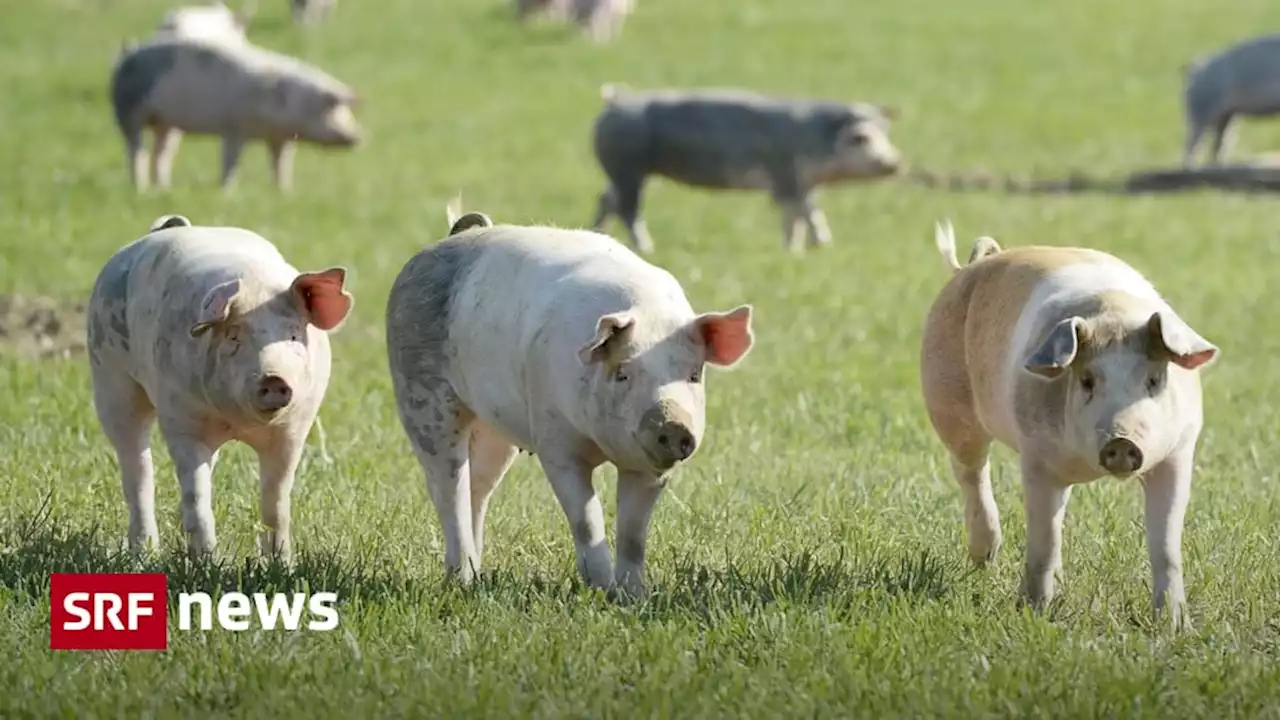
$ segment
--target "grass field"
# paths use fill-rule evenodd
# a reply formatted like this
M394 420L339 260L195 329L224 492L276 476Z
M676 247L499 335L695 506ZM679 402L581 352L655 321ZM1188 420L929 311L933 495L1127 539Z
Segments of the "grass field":
M220 560L195 566L182 559L177 484L163 446L155 444L163 556L138 566L117 554L128 523L115 460L93 414L86 360L0 359L0 655L0 717L1260 717L1278 717L1280 426L1277 200L1209 192L1163 197L1016 197L938 192L895 182L823 193L836 244L801 259L781 251L776 213L762 195L701 193L655 181L645 197L656 262L674 272L699 310L755 303L757 345L740 369L709 376L708 438L659 505L649 538L652 598L621 608L580 587L566 521L535 461L522 455L491 505L484 582L465 592L442 583L443 540L418 467L396 418L381 329L387 292L404 260L445 232L443 205L455 192L503 222L585 224L602 183L587 140L604 81L640 87L718 85L893 103L903 110L893 138L913 161L929 168L1116 172L1179 160L1182 137L1179 66L1194 54L1273 27L1275 4L1264 0L1077 0L1062 3L810 0L643 0L616 45L596 47L552 26L515 27L500 0L344 2L335 21L303 33L289 24L286 2L260 2L256 41L317 62L360 89L370 143L345 156L300 149L293 195L274 192L263 147L249 149L234 193L217 192L217 141L187 137L168 193L134 196L105 93L109 70L124 37L147 35L167 5L158 1L0 0L0 291L84 301L104 259L166 212L262 232L299 268L347 264L357 306L334 340L334 373L323 414L332 466L308 454L293 499L297 567L291 571L255 563L256 467L247 448L228 446L214 480ZM933 221L952 217L963 245L987 232L1004 244L1084 244L1117 253L1151 276L1188 321L1223 349L1205 381L1207 420L1183 545L1193 632L1176 635L1149 618L1149 577L1137 485L1106 480L1076 491L1066 519L1062 597L1044 617L1016 609L1025 533L1016 457L1000 450L993 471L1006 542L993 568L972 571L963 550L961 498L922 408L916 367L922 317L947 275L932 246ZM170 590L331 588L343 597L341 629L333 633L173 633L163 653L53 653L48 650L48 572L141 568L170 572ZM1237 153L1263 152L1280 140L1280 125L1250 123L1241 130ZM611 527L613 471L598 474Z

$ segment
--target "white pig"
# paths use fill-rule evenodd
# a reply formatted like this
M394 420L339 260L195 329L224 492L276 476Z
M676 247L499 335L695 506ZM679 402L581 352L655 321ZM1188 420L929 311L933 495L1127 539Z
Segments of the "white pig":
M304 444L324 398L330 376L329 332L349 314L354 298L344 289L345 268L299 273L266 238L240 228L192 226L182 215L158 218L147 235L115 252L97 277L88 307L87 341L96 411L105 434L117 453L129 516L129 545L136 550L158 541L149 430L157 418L181 485L181 517L193 557L216 549L211 481L220 446L237 439L255 449L259 461L262 552L291 559L290 493Z
M493 224L484 213L450 211L451 236L413 256L398 275L388 300L386 334L390 368L399 415L426 476L428 488L443 527L446 571L470 583L481 564L486 508L491 495L521 448L536 455L568 520L582 577L593 587L618 589L634 596L643 591L646 540L651 513L672 468L693 455L703 436L705 423L704 365L730 368L753 347L752 306L742 305L727 312L694 313L677 279L605 235L583 230ZM606 539L601 503L592 482L593 469L608 461L617 467L616 573Z
M330 148L349 149L360 144L362 131L352 112L358 98L350 87L318 68L291 57L250 44L181 38L162 38L124 48L110 77L111 100L118 129L124 138L131 177L137 190L146 190L152 177L161 188L170 184L173 163L183 134L218 135L222 140L221 186L226 190L233 183L246 141L263 140L271 153L276 184L283 191L292 187L292 158L298 141ZM150 166L143 142L144 131L150 128L156 136Z
M166 13L156 31L155 37L170 37L235 42L246 42L247 14L236 12L220 1L206 5L193 5L176 8Z
M958 264L950 222L937 226L937 246L954 272L928 313L922 341L921 377L924 400L933 426L949 452L953 471L964 493L968 553L980 564L993 559L1001 542L999 515L991 490L989 453L993 439L1019 452L1027 520L1027 548L1023 595L1035 608L1043 607L1054 595L1055 572L1060 570L1063 519L1072 487L1105 476L1138 477L1146 497L1145 526L1153 576L1152 599L1155 611L1166 606L1176 627L1183 623L1185 598L1181 551L1182 525L1190 494L1194 453L1203 423L1199 371L1216 359L1220 351L1186 324L1138 271L1108 253L1076 247L1032 247L1004 250L988 236L976 241L966 268Z

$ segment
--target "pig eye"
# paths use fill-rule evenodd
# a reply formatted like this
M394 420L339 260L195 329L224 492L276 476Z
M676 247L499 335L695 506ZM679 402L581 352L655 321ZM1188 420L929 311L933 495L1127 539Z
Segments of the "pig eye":
M1146 385L1147 391L1152 394L1158 391L1160 387L1160 380L1159 376L1153 375L1147 378Z
M869 139L866 134L860 132L852 135L850 139L851 144L856 147L860 147L866 145Z
M624 382L628 380L629 376L624 367L620 366L614 371L612 378L615 382Z
M702 379L703 369L700 367L693 371L689 378L689 382L693 384L701 383Z
M1096 386L1096 377L1091 373L1084 373L1080 378L1080 384L1082 389L1087 393L1092 393Z

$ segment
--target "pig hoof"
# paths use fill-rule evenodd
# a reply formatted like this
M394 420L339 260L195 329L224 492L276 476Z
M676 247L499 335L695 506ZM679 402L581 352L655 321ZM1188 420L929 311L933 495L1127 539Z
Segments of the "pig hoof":
M143 555L155 553L159 548L159 543L158 538L151 536L143 536L136 538L130 538L126 540L125 547L128 552L137 555Z
M1002 543L1002 538L998 532L992 533L979 530L969 535L967 546L968 553L972 561L980 566L991 563L995 558Z

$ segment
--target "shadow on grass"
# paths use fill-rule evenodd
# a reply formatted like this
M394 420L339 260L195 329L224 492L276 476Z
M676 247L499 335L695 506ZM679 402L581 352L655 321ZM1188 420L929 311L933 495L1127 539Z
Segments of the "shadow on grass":
M622 603L604 593L588 589L578 576L544 571L485 570L469 588L446 580L409 577L386 567L373 550L358 554L297 550L292 566L257 557L190 560L181 550L137 556L109 539L100 528L70 528L51 521L46 510L0 526L0 586L34 603L47 596L50 573L104 573L157 572L167 574L170 603L176 603L179 592L205 592L215 596L228 591L251 593L335 592L341 606L408 605L439 619L474 614L484 603L495 603L524 613L549 604L561 605L569 613L598 612L614 606L644 622L690 617L704 624L772 608L809 608L840 616L881 603L903 601L920 604L944 597L963 571L930 554L822 558L810 550L784 555L761 565L727 563L724 567L711 567L691 559L682 559L655 581L649 595L637 601Z
M50 573L163 573L167 575L169 599L172 604L181 592L204 592L214 595L230 591L249 593L336 592L342 603L422 600L439 591L438 585L406 578L386 569L366 556L340 557L337 552L297 552L292 567L267 558L213 558L192 560L179 550L138 555L125 550L119 540L108 536L100 527L70 528L51 521L46 505L40 512L0 525L0 586L32 600L48 595Z

